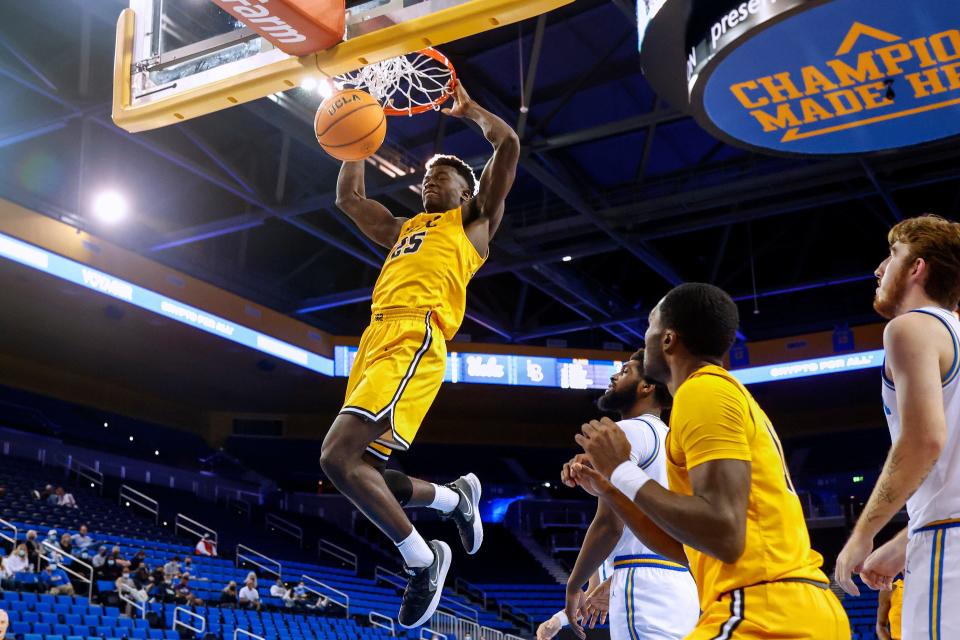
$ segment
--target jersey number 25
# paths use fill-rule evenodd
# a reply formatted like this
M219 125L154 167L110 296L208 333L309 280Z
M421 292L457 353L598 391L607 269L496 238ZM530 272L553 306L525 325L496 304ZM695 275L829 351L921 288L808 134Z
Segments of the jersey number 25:
M425 231L421 231L402 238L401 239L391 256L391 258L396 258L403 254L411 254L416 252L420 249L427 232Z

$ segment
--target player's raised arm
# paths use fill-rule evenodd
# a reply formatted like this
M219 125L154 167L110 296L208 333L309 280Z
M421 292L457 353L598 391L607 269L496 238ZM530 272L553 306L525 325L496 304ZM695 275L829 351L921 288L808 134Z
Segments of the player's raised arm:
M486 164L481 176L476 197L465 206L470 209L469 220L483 219L488 221L490 238L494 235L502 219L504 212L504 202L514 182L520 153L520 142L518 136L507 123L472 100L464 88L462 82L458 82L454 91L455 103L453 107L444 109L443 113L451 116L469 119L477 124L494 149L494 153Z
M396 217L382 204L366 197L364 179L365 161L343 162L338 178L336 197L336 206L349 217L368 238L380 245L390 249L395 244L406 218Z

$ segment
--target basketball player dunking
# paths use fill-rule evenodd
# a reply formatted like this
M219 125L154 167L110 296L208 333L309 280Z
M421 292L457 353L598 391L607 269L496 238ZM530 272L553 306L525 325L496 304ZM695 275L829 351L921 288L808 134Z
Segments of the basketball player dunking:
M725 292L709 284L689 283L672 289L650 314L644 362L645 374L666 382L674 397L669 432L665 441L669 490L628 459L632 447L621 429L607 419L586 424L577 438L592 466L580 463L571 464L570 479L607 502L647 548L677 563L688 564L699 591L701 616L687 640L722 640L741 639L850 640L850 625L821 568L822 557L812 550L802 510L789 477L778 438L767 416L744 386L720 365L734 341L739 319L736 305Z
M847 593L859 594L850 574L859 572L867 586L890 589L893 578L901 571L905 573L902 612L902 636L904 640L945 640L960 637L960 561L960 349L960 323L956 311L960 298L960 224L929 215L902 221L889 231L890 254L875 271L878 281L873 308L889 320L884 332L885 361L882 373L882 401L893 443L878 482L836 564L836 579ZM874 538L906 504L909 518L908 527L871 554Z
M482 542L482 525L478 511L481 485L472 473L442 487L385 468L391 452L408 449L440 387L445 373L446 344L457 332L465 312L467 283L486 260L490 243L502 220L505 199L514 181L520 148L516 134L505 122L476 104L459 83L454 91L455 105L443 113L475 122L495 149L478 182L468 164L452 156L437 156L429 162L422 184L424 212L409 218L394 217L383 205L364 196L364 162L344 162L337 184L337 204L371 240L390 249L373 291L371 325L364 331L348 382L344 406L323 441L321 461L322 470L342 493L397 545L409 577L398 618L402 627L418 627L431 617L440 599L452 552L443 541L425 541L412 525L402 507L426 506L446 514L456 522L466 553L476 553Z

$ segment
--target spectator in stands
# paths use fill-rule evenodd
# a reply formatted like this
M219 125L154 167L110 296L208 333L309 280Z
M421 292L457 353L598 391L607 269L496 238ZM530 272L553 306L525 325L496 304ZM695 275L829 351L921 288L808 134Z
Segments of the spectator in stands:
M55 547L59 546L58 533L56 529L49 529L47 536L42 542L47 543Z
M8 571L13 574L24 572L33 572L33 567L29 562L26 545L21 542L15 549L5 560L5 565Z
M145 590L139 587L129 569L124 569L115 582L116 589L119 594L125 595L138 602L145 602L150 598ZM129 606L127 612L129 616Z
M208 581L208 578L200 577L197 573L193 564L191 556L185 556L183 560L184 564L183 572L190 574L191 580L196 581Z
M189 574L185 573L180 577L180 581L176 587L176 601L189 606L203 606L203 600L193 595L190 589L189 582L190 577Z
M230 581L221 592L220 599L220 606L226 608L231 608L235 607L238 601L238 595L236 581Z
M152 585L148 592L152 601L157 602L172 602L175 597L175 593L173 589L173 585L165 581L162 568L158 567L151 576Z
M77 533L72 536L72 541L73 545L76 550L76 554L83 558L89 558L91 548L93 544L93 540L88 532L88 528L86 524L81 524Z
M281 598L285 607L291 609L295 607L299 604L297 600L292 587L288 585L284 587L284 592Z
M52 595L61 595L74 596L74 588L69 579L65 571L60 567L51 563L47 565L46 570L40 574L39 578L41 584L46 592Z
M148 591L151 584L151 577L147 567L145 564L141 564L137 570L133 571L132 566L130 570L132 578L137 589Z
M6 611L0 608L0 640L4 640L6 636L7 630L9 626L9 619L8 615Z
M130 562L129 567L132 572L136 572L142 568L146 568L146 555L145 551L141 549L133 557Z
M58 545L59 549L70 555L77 555L76 550L73 545L73 537L68 533L64 533L61 537ZM68 564L70 559L64 557L64 562Z
M282 598L288 589L279 576L275 583L271 585L269 593L271 597Z
M254 589L258 589L258 579L257 575L254 571L250 571L244 581L245 583L252 580Z
M294 589L294 595L298 603L305 605L308 598L307 592L304 581L301 579Z
M13 581L15 576L15 574L7 567L9 558L5 557L0 557L0 591L8 590L12 590L15 586Z
M101 545L98 550L98 553L91 558L91 563L97 573L102 573L102 572L107 560L107 548L105 545Z
M25 544L27 549L28 559L32 566L37 566L39 558L40 544L38 538L38 534L36 530L28 530L26 534Z
M78 508L76 501L72 493L67 492L61 487L57 487L55 493L57 506L75 509Z
M174 556L163 567L164 580L171 583L175 581L181 575L180 560L180 556Z
M42 491L38 490L34 490L30 493L35 499L53 504L55 504L50 502L51 495L54 495L54 487L48 483Z
M254 580L248 578L244 586L239 593L239 604L241 608L245 608L249 607L259 611L261 607L260 597Z
M124 567L129 567L129 562L121 556L120 546L114 546L110 553L107 557L102 569L102 574L105 579L113 581L120 576Z
M195 550L195 554L210 557L216 557L217 555L216 545L206 532L197 543Z

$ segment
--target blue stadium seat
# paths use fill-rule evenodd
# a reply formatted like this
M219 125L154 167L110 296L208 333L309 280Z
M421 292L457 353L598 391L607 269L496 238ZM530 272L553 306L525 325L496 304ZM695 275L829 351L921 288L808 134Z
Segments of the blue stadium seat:
M30 633L31 629L30 624L23 622L17 621L11 623L9 628L11 633L18 636L22 636Z
M70 625L66 624L54 624L54 633L63 636L70 635L71 631Z
M52 625L48 624L41 623L37 623L33 625L33 633L46 634L50 634L53 632Z
M38 634L30 633L28 633L23 636L24 640L43 640L43 636Z

